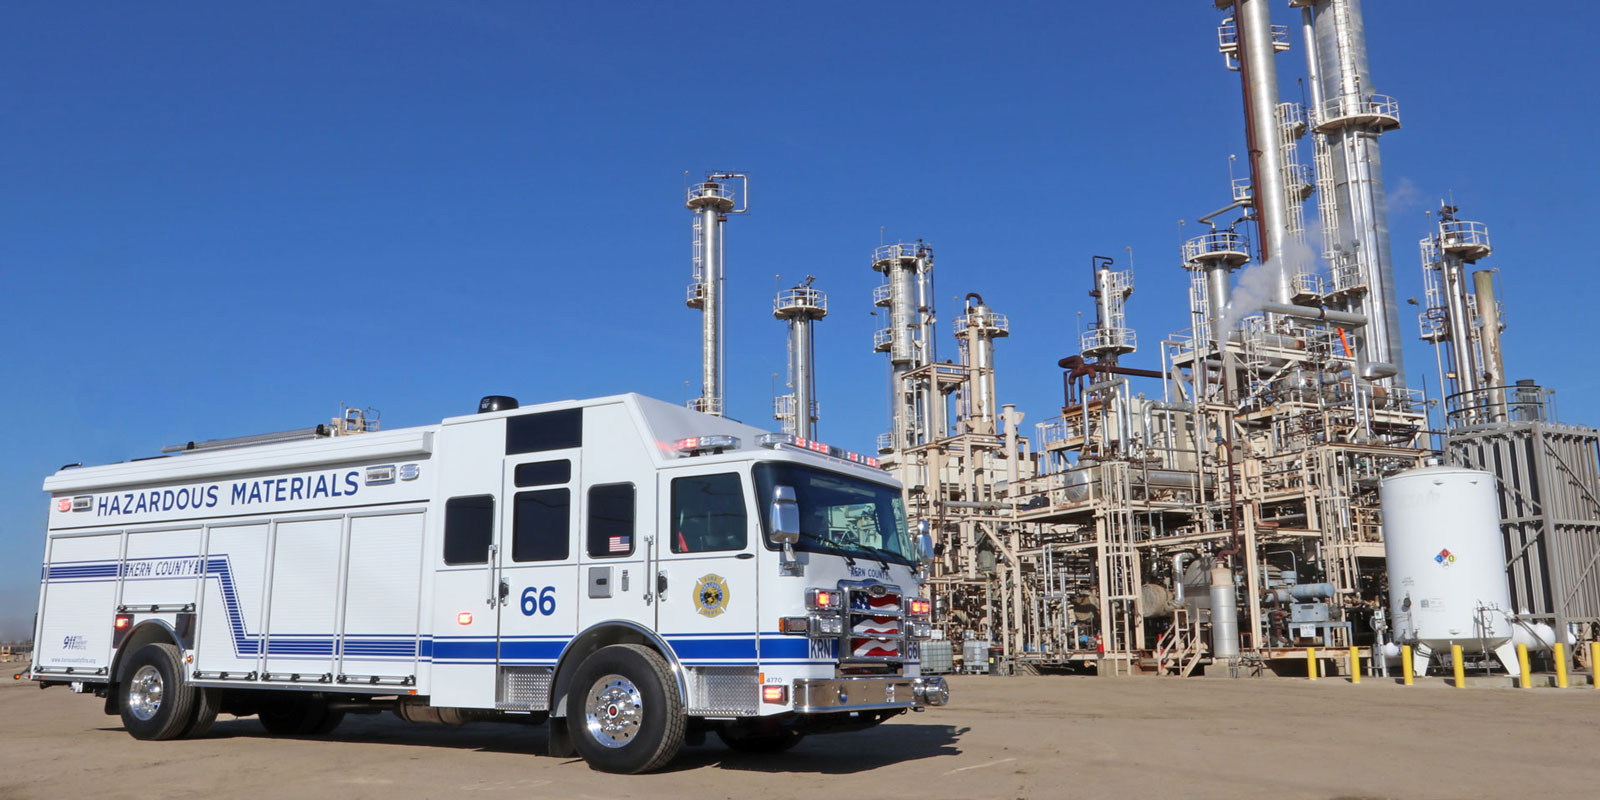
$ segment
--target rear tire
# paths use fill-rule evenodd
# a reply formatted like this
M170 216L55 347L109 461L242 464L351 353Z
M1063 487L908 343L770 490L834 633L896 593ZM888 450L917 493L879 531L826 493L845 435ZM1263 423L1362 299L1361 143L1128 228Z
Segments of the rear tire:
M221 699L221 690L213 688L195 688L196 697L194 717L178 737L186 739L202 737L209 732L215 722L220 709Z
M677 686L666 660L658 652L638 644L607 646L588 656L577 669L567 696L568 727L574 746L591 767L601 771L629 774L658 770L676 756L683 744L687 720Z
M131 655L119 685L118 707L124 726L134 738L144 740L166 740L178 738L196 721L196 702L199 691L184 679L181 658L178 648L169 643L153 643L145 646Z

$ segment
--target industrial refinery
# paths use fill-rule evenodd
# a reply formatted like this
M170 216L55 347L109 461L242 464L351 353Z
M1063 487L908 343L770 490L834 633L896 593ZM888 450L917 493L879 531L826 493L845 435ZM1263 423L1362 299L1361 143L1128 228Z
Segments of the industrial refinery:
M869 301L879 322L870 351L886 356L883 431L874 444L882 467L903 481L908 521L934 538L934 624L962 672L1054 671L1224 677L1471 670L1522 675L1531 656L1534 667L1586 667L1600 614L1600 432L1558 418L1551 388L1508 377L1500 339L1507 328L1488 226L1448 200L1439 202L1413 262L1409 244L1391 236L1381 153L1383 139L1402 128L1401 100L1374 91L1360 4L1354 0L1288 0L1297 25L1274 24L1272 0L1217 0L1216 67L1236 73L1240 106L1245 175L1218 185L1180 248L1140 275L1111 257L1084 251L1072 267L1090 323L1060 360L1060 406L1019 409L1004 395L1006 363L1007 315L984 300L984 286L942 287L965 299L942 309L935 291L937 231L839 258L882 276ZM694 236L688 305L702 314L701 388L691 408L723 414L724 274L758 266L724 263L723 224L748 209L750 179L743 173L713 171L686 189ZM867 342L838 345L819 361L813 327L828 325L827 269L775 295L772 315L787 328L786 371L772 409L784 432L812 439L824 413L815 378L831 358L861 358ZM1188 308L1169 308L1170 329L1139 332L1127 322L1141 282L1188 281ZM1434 391L1406 385L1405 341L1433 345ZM1401 299L1394 276L1420 268L1425 297ZM858 400L828 405L829 414L880 413ZM835 306L868 307L869 297L835 298ZM1286 99L1297 80L1305 101Z

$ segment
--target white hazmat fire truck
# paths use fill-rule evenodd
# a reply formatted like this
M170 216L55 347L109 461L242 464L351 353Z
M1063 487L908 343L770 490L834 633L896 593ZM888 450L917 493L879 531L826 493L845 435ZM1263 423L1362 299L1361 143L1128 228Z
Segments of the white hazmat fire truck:
M347 713L388 711L413 722L548 721L551 754L580 754L597 769L634 773L661 767L688 741L713 732L737 750L778 751L813 733L860 729L949 698L944 680L919 673L918 637L927 633L931 603L921 595L919 564L931 557L927 536L908 533L900 487L869 458L633 395L519 408L510 397L484 397L478 413L423 427L343 435L368 428L356 414L297 438L249 437L184 446L177 454L103 466L63 468L43 484L52 495L30 678L101 696L135 738L166 739L201 735L220 713L255 716L272 733L309 735L331 731Z

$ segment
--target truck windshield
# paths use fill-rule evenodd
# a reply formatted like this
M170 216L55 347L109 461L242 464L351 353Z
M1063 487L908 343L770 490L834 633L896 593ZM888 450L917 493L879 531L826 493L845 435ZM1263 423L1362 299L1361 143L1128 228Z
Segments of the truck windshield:
M800 512L800 537L794 549L913 565L914 553L907 533L905 509L900 490L894 487L828 471L785 462L766 462L755 465L754 474L764 538L771 521L766 511L770 506L774 486L790 486L794 488Z

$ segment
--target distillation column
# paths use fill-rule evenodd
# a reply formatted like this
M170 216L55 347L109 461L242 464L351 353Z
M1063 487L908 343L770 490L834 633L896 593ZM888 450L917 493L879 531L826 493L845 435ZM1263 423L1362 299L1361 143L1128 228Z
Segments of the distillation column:
M828 315L826 294L810 286L813 279L809 275L804 283L778 293L774 301L774 317L788 324L788 383L791 393L777 398L774 417L783 423L784 431L808 439L815 439L818 414L815 393L814 342L812 324Z
M883 245L873 252L872 269L885 275L885 283L874 289L874 305L885 309L890 324L874 333L874 351L888 353L890 362L890 429L877 443L881 454L930 443L942 436L943 424L936 413L943 404L931 381L913 382L907 378L913 370L931 364L934 359L934 312L932 274L933 249L923 242Z
M1399 127L1398 106L1394 98L1374 93L1368 67L1360 0L1291 0L1291 6L1302 8L1303 26L1315 45L1306 47L1314 136L1319 137L1317 164L1324 249L1329 253L1334 273L1334 289L1346 291L1348 310L1366 316L1370 323L1356 341L1373 376L1391 378L1395 387L1403 389L1405 378L1378 140L1383 133Z
M1286 263L1286 241L1292 234L1290 222L1290 199L1278 113L1279 100L1275 56L1281 45L1287 46L1286 33L1282 38L1275 34L1270 18L1269 0L1215 0L1219 8L1233 7L1236 32L1235 54L1238 60L1246 118L1246 132L1253 191L1252 198L1259 231L1259 259L1262 264L1277 259L1279 268L1272 278L1271 290L1273 302L1288 303L1293 299L1293 276L1301 267ZM1227 39L1224 25L1223 41Z
M994 435L1000 432L996 425L998 408L995 400L994 339L1010 336L1007 315L994 313L977 293L969 293L966 298L965 313L955 320L955 334L958 340L963 363L969 370L968 380L963 388L962 416L966 432L983 435Z
M712 173L704 182L688 187L686 207L694 213L692 261L692 282L688 287L686 305L702 311L702 394L690 403L690 407L702 412L720 416L724 414L723 353L724 313L723 290L723 250L722 225L729 214L745 213L748 209L747 176L734 173ZM743 205L738 204L731 184L734 179L741 182Z
M1458 404L1472 422L1496 421L1490 417L1503 416L1503 398L1490 391L1503 383L1499 343L1500 320L1493 296L1492 273L1480 272L1474 276L1475 285L1469 286L1466 267L1493 253L1485 224L1456 219L1457 206L1441 205L1435 234L1420 242L1424 266L1424 283L1427 308L1420 314L1424 340L1436 343L1449 342L1449 371L1440 378L1448 390L1447 407Z
M1096 321L1092 328L1081 335L1080 348L1085 357L1095 358L1106 364L1115 365L1119 357L1136 351L1137 347L1135 330L1126 327L1125 303L1134 290L1131 270L1112 271L1113 259L1103 256L1093 256L1091 261L1094 272L1094 289L1090 293L1096 304Z

